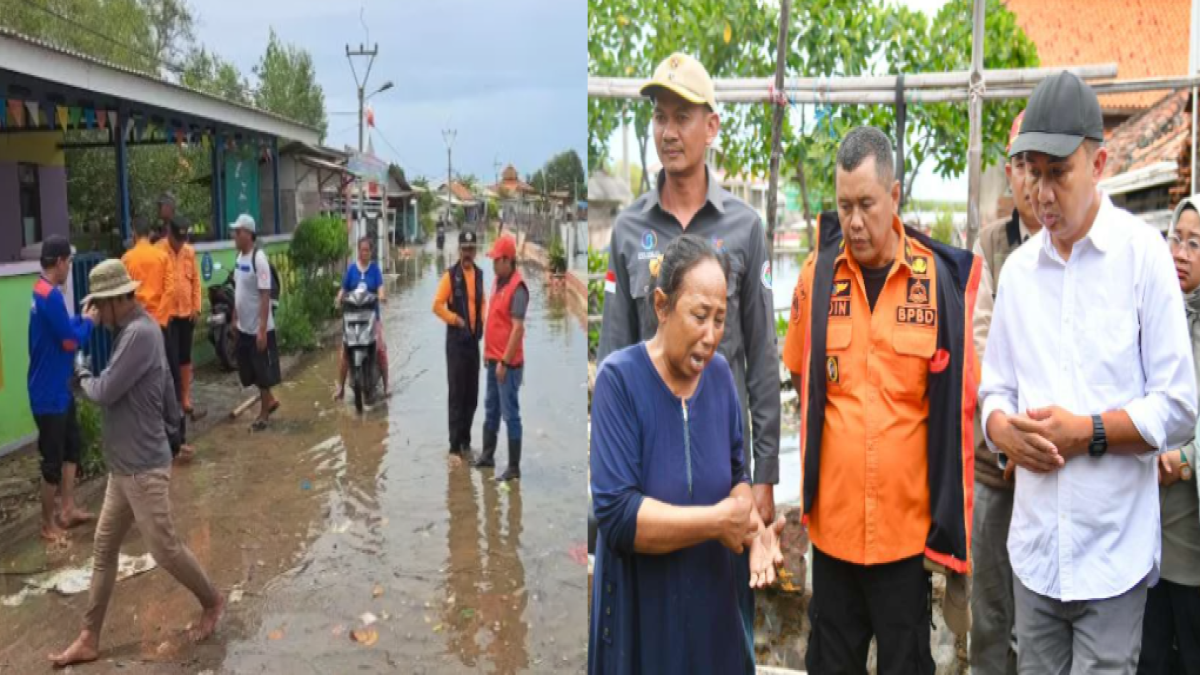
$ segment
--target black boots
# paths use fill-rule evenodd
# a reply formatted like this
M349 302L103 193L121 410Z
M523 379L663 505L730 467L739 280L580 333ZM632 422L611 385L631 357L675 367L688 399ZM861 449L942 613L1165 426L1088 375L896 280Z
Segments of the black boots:
M510 439L508 443L509 461L507 470L495 480L505 482L521 478L519 466L521 457L521 449L522 441L519 439Z
M490 468L495 466L494 456L497 446L497 431L490 431L485 428L484 431L483 449L481 455L471 463L476 468Z

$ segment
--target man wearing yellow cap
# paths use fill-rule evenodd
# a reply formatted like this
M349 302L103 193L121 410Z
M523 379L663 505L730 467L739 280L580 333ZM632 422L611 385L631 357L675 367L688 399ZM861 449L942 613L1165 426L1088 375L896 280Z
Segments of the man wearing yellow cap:
M970 599L970 660L973 672L985 675L1014 675L1016 671L1015 652L1012 648L1014 613L1011 567L1007 550L1008 531L1013 509L1013 465L1001 470L996 454L988 450L981 425L981 409L977 407L975 418L975 513L972 528L972 556L975 564ZM1014 202L1012 215L983 227L973 252L982 258L982 270L973 320L973 332L978 359L983 359L1001 269L1009 255L1042 228L1034 213L1030 194L1026 189L1026 163L1024 155L1011 153L1012 143L1019 133L1024 112L1013 121L1008 146L1010 156L1005 171Z
M763 522L775 522L773 487L778 481L778 456L780 412L778 361L774 323L771 267L761 218L755 210L723 189L706 163L706 153L720 131L713 83L704 66L690 56L676 53L662 62L640 91L654 102L653 131L656 151L663 167L652 190L638 199L618 216L613 228L598 360L600 364L610 353L651 338L658 330L653 298L658 257L674 239L685 233L702 238L729 260L730 268L727 284L727 324L719 348L733 372L744 414L745 437L753 440L753 494ZM752 669L754 603L749 588L749 561L743 557L735 568L740 593L739 601L747 645L748 665Z

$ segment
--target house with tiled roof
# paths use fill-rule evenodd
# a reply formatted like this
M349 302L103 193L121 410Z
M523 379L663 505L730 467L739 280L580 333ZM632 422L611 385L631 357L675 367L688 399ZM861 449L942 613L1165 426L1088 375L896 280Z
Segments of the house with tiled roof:
M1015 15L1017 24L1036 46L1040 63L1044 67L1117 63L1119 80L1186 75L1188 70L1190 3L1185 0L1006 0L1002 2ZM1170 92L1152 91L1100 96L1100 103L1105 116L1106 130L1110 132L1130 118L1150 108L1165 98Z
M1191 169L1191 101L1190 90L1168 92L1162 100L1113 130L1106 142L1109 158L1100 186L1116 203L1165 230L1169 222L1171 210L1190 191Z

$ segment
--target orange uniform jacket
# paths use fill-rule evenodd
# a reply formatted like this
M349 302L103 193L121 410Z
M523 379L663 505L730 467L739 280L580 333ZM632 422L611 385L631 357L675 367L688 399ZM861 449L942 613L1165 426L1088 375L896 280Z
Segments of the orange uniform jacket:
M166 253L171 263L174 281L174 285L166 299L167 310L169 317L190 319L201 312L202 303L200 274L197 268L195 251L190 244L184 243L177 254L167 238L163 238L155 245Z
M861 269L845 248L836 214L821 215L818 250L807 259L794 292L791 317L784 350L784 364L801 379L802 490L805 516L814 545L835 558L861 565L883 564L922 554L956 572L967 573L973 497L973 417L977 384L970 318L981 266L969 252L944 246L904 228L897 217L892 224L900 238L897 258L871 312Z
M135 295L149 315L162 327L166 327L170 318L169 299L174 287L174 272L169 257L160 249L151 244L148 239L140 239L121 259L132 279L142 282Z

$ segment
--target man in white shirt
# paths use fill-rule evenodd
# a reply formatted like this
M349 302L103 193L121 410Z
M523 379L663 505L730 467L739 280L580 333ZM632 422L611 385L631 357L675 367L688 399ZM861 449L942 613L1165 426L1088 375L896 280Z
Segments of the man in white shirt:
M1155 230L1116 206L1096 188L1107 161L1100 108L1094 91L1072 74L1058 73L1035 88L1013 150L1026 158L1026 186L1043 229L1008 258L1001 275L983 367L980 395L988 445L1018 466L1008 549L1014 574L1018 666L1020 673L1136 673L1147 587L1156 583L1160 548L1156 455L1162 449L1178 447L1192 438L1196 415L1196 381L1180 292L1166 244Z
M272 274L267 255L256 246L256 223L250 215L243 214L230 226L238 252L234 272L235 288L234 311L238 340L237 352L240 380L243 387L256 386L260 392L260 414L250 427L255 432L266 428L269 417L280 406L271 389L280 383L281 377L273 314L271 304Z

